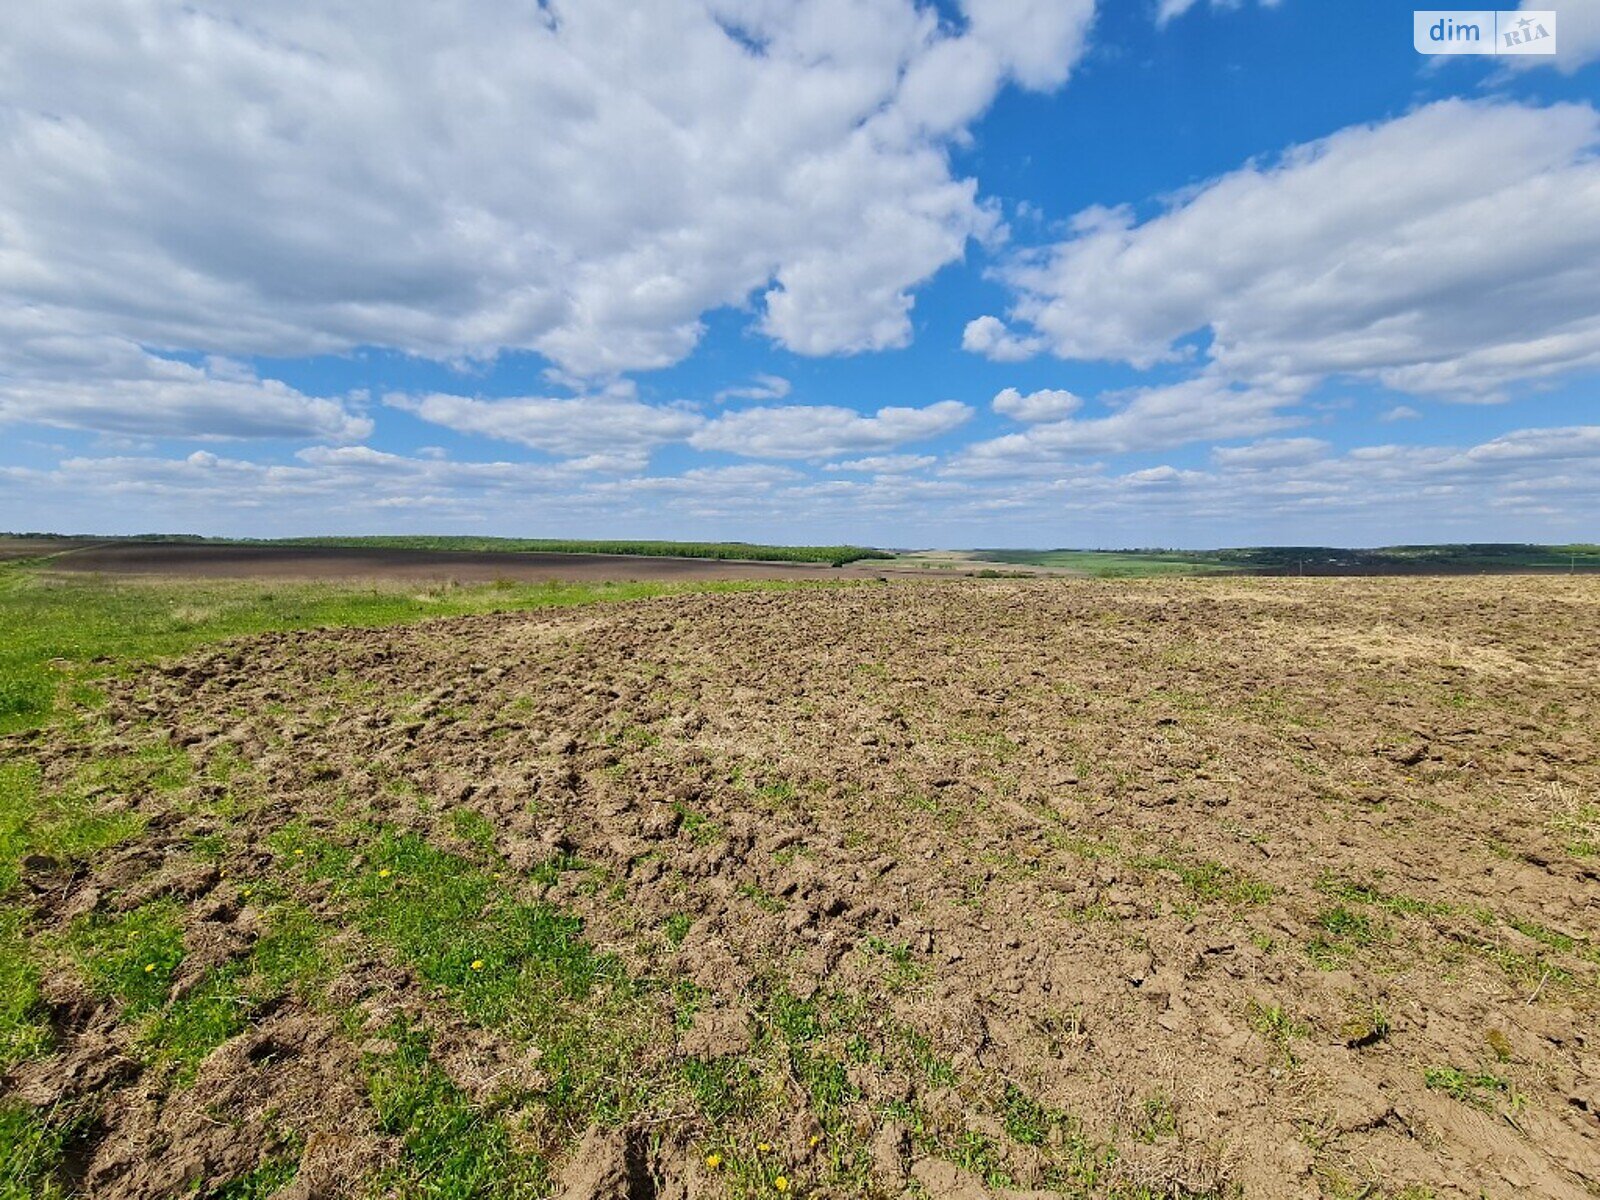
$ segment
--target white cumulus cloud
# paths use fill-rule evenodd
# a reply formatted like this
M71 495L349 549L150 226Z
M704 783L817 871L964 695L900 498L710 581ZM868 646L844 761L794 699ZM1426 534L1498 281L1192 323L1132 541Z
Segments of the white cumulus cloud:
M937 462L936 456L926 455L901 454L897 455L877 455L825 464L824 470L858 472L886 475L899 475L925 469Z
M588 396L560 397L525 396L488 400L445 393L414 395L397 393L384 396L386 405L412 414L425 421L460 432L515 442L562 457L611 456L642 467L649 451L668 442L681 441L705 425L704 417L683 408L652 405L638 401L625 384L609 392Z
M790 381L785 378L773 375L758 373L746 384L723 389L715 394L714 400L719 404L734 400L762 401L783 399L789 395L792 389Z
M1179 340L1209 332L1209 363L1217 372L1243 381L1357 375L1402 391L1467 400L1494 400L1514 383L1546 378L1600 363L1600 118L1588 104L1531 105L1445 100L1382 124L1351 127L1264 164L1253 163L1177 197L1167 211L1140 223L1127 211L1095 210L1063 243L1014 259L1002 274L1019 294L1012 315L1020 334L989 317L968 327L967 347L1006 360L1019 348L1039 346L1062 358L1123 360L1140 367L1185 356Z
M1164 27L1171 21L1195 7L1201 0L1158 0L1156 8L1156 19L1158 26ZM1236 9L1242 6L1243 0L1209 0L1210 6L1216 9ZM1265 7L1275 7L1281 0L1258 0Z
M1520 10L1553 10L1557 13L1556 38L1558 52L1554 55L1521 55L1505 57L1501 61L1521 70L1550 65L1565 73L1571 73L1600 58L1600 0L1523 0Z
M972 417L971 407L949 399L923 407L883 407L871 416L837 406L791 406L754 408L723 414L692 435L688 442L697 449L720 451L744 456L802 460L830 458L930 439L955 429Z
M967 0L958 21L911 0L556 0L489 6L442 0L397 15L391 3L215 0L67 0L0 6L0 305L24 306L52 336L115 337L162 350L291 357L372 345L443 359L485 356L510 348L542 352L571 375L589 377L672 364L695 347L706 311L755 302L758 327L802 354L830 354L905 345L915 289L998 223L971 180L953 176L947 151L1008 81L1035 90L1059 87L1083 51L1094 0Z
M1242 446L1213 448L1212 458L1219 466L1255 470L1299 466L1314 462L1327 456L1331 448L1329 443L1321 439L1303 437L1266 439Z
M216 357L197 364L151 354L131 343L115 338L37 338L0 348L0 425L28 423L134 437L165 437L201 440L274 439L350 441L370 436L374 424L347 399L309 396L277 380L259 379L246 365ZM8 323L0 319L0 335Z
M1103 398L1114 407L1108 415L1037 422L1025 431L971 443L952 458L947 470L958 476L997 476L1054 472L1070 457L1162 450L1198 441L1258 436L1285 428L1304 420L1290 411L1302 394L1290 388L1247 388L1204 376L1174 384L1137 389Z
M1069 391L1053 389L1038 390L1025 395L1014 388L1006 388L994 397L991 405L995 411L1020 421L1031 423L1058 420L1070 416L1082 406L1082 399Z

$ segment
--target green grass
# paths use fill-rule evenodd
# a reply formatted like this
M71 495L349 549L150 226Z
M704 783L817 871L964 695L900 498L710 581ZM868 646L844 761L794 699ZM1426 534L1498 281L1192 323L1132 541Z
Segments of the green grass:
M276 539L236 539L154 534L123 537L61 539L57 535L0 533L0 539L32 539L38 542L37 558L82 545L135 542L203 545L313 547L471 553L547 553L663 557L772 562L818 563L836 566L863 559L893 559L895 554L874 548L845 545L781 545L735 542L693 542L627 539L553 539L470 536L393 535L304 537Z
M98 761L73 788L63 791L47 791L41 787L41 772L35 762L20 758L0 765L0 897L9 892L19 881L22 860L29 855L39 855L67 864L82 860L125 841L143 828L144 818L129 812L109 812L84 795L90 788L114 781L129 785L137 775L141 755L133 759L109 757ZM160 787L160 780L149 781Z
M1558 831L1569 835L1565 845L1570 854L1580 857L1600 857L1600 805L1584 805L1554 823Z
M0 906L0 1074L18 1062L44 1054L51 1048L52 1038L40 1005L38 965L23 934L24 917L20 909Z
M1508 1081L1490 1072L1475 1070L1464 1070L1451 1065L1426 1067L1424 1071L1424 1083L1429 1089L1441 1091L1459 1101L1485 1111L1492 1110L1495 1102L1501 1095L1515 1099L1515 1094Z
M212 1200L266 1200L288 1185L297 1175L299 1161L289 1156L268 1161L256 1169L227 1183L212 1194Z
M88 1119L85 1114L66 1108L41 1110L22 1103L0 1101L0 1200L65 1200L65 1194L54 1176L75 1133Z
M455 836L474 847L479 854L485 857L492 857L495 849L496 831L494 824L482 814L470 809L457 809L450 814L450 825Z
M251 954L257 993L271 996L290 990L309 997L332 977L335 965L328 944L337 931L320 921L308 910L291 903L275 904L268 914L266 931L256 943Z
M400 1139L401 1157L378 1181L383 1194L410 1200L473 1200L490 1197L543 1194L547 1180L545 1163L537 1157L514 1153L508 1128L491 1113L475 1105L430 1058L427 1036L398 1022L386 1031L395 1048L391 1053L368 1056L368 1091L383 1131Z
M1294 1042L1309 1035L1312 1031L1309 1026L1296 1018L1280 1004L1264 1005L1253 1002L1250 1007L1249 1017L1252 1028L1265 1037L1274 1045L1282 1062L1293 1067L1298 1061L1293 1048Z
M161 1007L184 955L180 908L176 903L163 899L120 914L93 913L75 923L69 937L70 947L91 989L100 996L118 999L129 1017Z
M1181 575L1232 573L1242 568L1212 560L1203 554L1171 551L1007 550L980 550L972 552L978 560L1024 566L1070 568L1101 578L1136 578Z
M240 580L75 576L50 572L31 562L0 564L0 733L37 726L50 718L62 702L91 700L93 680L133 664L178 654L224 638L272 631L324 627L377 627L437 617L490 612L525 611L607 601L621 601L686 591L736 591L791 586L780 581L709 582L684 585L641 582L454 585L441 583L368 585Z
M451 990L465 1013L480 1024L501 1025L524 1008L529 993L556 988L575 999L585 999L602 980L620 977L620 965L596 953L582 938L582 922L544 903L526 904L514 900L489 876L457 856L441 852L416 836L383 834L369 851L367 867L347 877L343 886L358 902L361 923L375 939L393 946L428 980Z
M598 952L584 939L582 921L549 904L521 900L479 863L436 848L418 836L381 829L351 829L344 843L312 837L302 827L288 826L273 839L282 868L331 885L333 895L361 931L410 966L463 1018L539 1050L539 1064L546 1081L539 1092L547 1131L580 1129L593 1120L615 1125L647 1104L651 1080L638 1066L659 1030L652 1022L651 987L630 978L619 958Z
M1313 963L1322 969L1331 969L1347 961L1357 948L1368 946L1385 935L1385 929L1365 914L1341 904L1318 912L1313 923L1320 930L1307 945L1307 953Z
M211 1050L247 1027L254 1004L248 984L248 963L236 961L208 973L195 988L160 1012L140 1036L140 1047L148 1060L156 1065L171 1065L176 1069L177 1081L181 1086L192 1080L201 1062Z
M721 828L712 820L683 802L675 799L671 805L673 811L679 816L682 827L690 836L696 845L703 846L711 844L721 839L722 835Z
M266 930L248 954L210 970L184 995L158 1008L142 1024L136 1044L147 1064L171 1069L175 1086L187 1086L210 1051L248 1027L255 1013L265 1004L290 991L314 1000L317 989L331 977L333 965L328 943L334 932L305 909L290 903L271 904L265 916Z
M1315 886L1318 890L1347 904L1370 905L1397 916L1446 916L1455 911L1451 905L1383 891L1374 886L1342 879L1327 873L1318 879Z
M1007 1083L1002 1097L1001 1114L1004 1126L1010 1138L1022 1145L1037 1146L1044 1144L1052 1126L1065 1120L1065 1114L1054 1112L1013 1084Z
M1183 886L1194 900L1203 903L1223 903L1243 908L1267 903L1274 895L1272 885L1253 878L1244 872L1213 860L1187 861L1168 855L1130 858L1129 865L1144 870L1169 871L1178 875Z

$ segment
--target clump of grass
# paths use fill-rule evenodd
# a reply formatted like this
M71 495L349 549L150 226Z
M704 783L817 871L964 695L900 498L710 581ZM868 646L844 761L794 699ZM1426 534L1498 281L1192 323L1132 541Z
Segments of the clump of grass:
M1356 948L1372 944L1383 931L1366 915L1341 904L1319 912L1313 921L1320 931L1307 945L1307 954L1316 966L1327 969L1346 961Z
M1009 1081L1004 1087L1001 1106L1001 1118L1008 1135L1021 1145L1038 1146L1044 1144L1053 1126L1065 1123L1066 1114L1048 1108Z
M56 1177L69 1145L93 1119L90 1113L68 1106L40 1109L18 1102L0 1100L0 1196L7 1200L66 1200L67 1194Z
M1394 915L1403 916L1419 915L1440 916L1448 915L1455 911L1454 906L1442 902L1428 901L1400 894L1386 892L1375 886L1358 883L1331 875L1323 875L1316 883L1317 889L1347 905L1373 906Z
M51 1033L40 1003L38 967L23 935L24 914L19 908L0 905L0 1074L18 1062L47 1053L52 1043Z
M910 1025L898 1024L891 1030L891 1039L898 1053L907 1060L914 1076L920 1084L933 1088L951 1087L958 1081L959 1075L951 1061L937 1052L928 1036Z
M686 939L692 927L694 919L692 915L687 913L677 913L669 916L662 922L662 931L669 944L675 947L681 946Z
M298 1160L293 1157L282 1157L269 1160L253 1170L228 1182L211 1194L213 1200L268 1200L294 1180L298 1172Z
M1309 1035L1310 1027L1296 1019L1280 1004L1264 1005L1252 1002L1250 1014L1250 1025L1269 1040L1275 1047L1282 1062L1289 1067L1297 1063L1293 1048L1294 1041Z
M1133 858L1129 862L1130 866L1146 870L1172 872L1178 876L1182 885L1194 900L1200 903L1223 903L1237 907L1248 907L1267 903L1274 893L1271 884L1253 878L1244 872L1216 861L1204 860L1192 862L1168 854Z
M38 764L25 758L0 764L0 895L12 889L19 882L21 860L32 853L65 862L79 861L128 840L143 827L144 817L131 812L112 812L86 798L85 792L98 781L90 777L67 792L44 792ZM104 767L88 773L102 775Z
M1378 1003L1374 1002L1356 1008L1348 1014L1341 1023L1339 1032L1346 1045L1355 1048L1370 1046L1386 1040L1391 1032L1391 1024L1386 1012Z
M679 816L682 828L696 845L703 846L709 845L719 840L722 835L720 827L708 817L681 801L673 801L672 809Z
M1009 1171L1004 1150L997 1141L976 1130L964 1130L948 1145L941 1148L941 1155L963 1169L979 1176L988 1186L1000 1188L1010 1187L1015 1181Z
M1169 1098L1164 1095L1157 1094L1145 1098L1141 1106L1140 1121L1135 1135L1139 1141L1151 1143L1176 1135L1178 1131L1177 1113Z
M699 1113L713 1127L720 1127L736 1117L756 1111L763 1102L765 1094L758 1071L747 1061L737 1056L726 1056L713 1059L689 1058L680 1065L680 1072Z
M1567 851L1578 857L1600 857L1600 804L1583 797L1574 790L1559 784L1550 784L1550 792L1556 811L1549 821L1550 829L1564 841Z
M121 1000L126 1015L135 1016L161 1006L183 957L183 934L178 904L162 899L118 915L94 913L76 923L68 939L88 983L97 994Z
M782 987L772 993L764 1007L764 1015L770 1029L784 1040L793 1074L810 1096L814 1112L825 1129L834 1133L843 1120L845 1108L860 1098L859 1090L850 1082L844 1059L828 1044L830 1035L848 1023L847 1017L817 998L804 1000Z
M906 942L893 942L874 936L868 936L863 942L863 947L869 954L882 957L887 968L884 973L884 987L892 992L900 991L926 976L926 966L917 960Z
M1516 1097L1509 1081L1488 1071L1466 1070L1450 1065L1428 1066L1423 1073L1425 1086L1432 1090L1441 1091L1457 1100L1486 1111L1492 1110L1496 1099L1502 1096L1510 1098L1515 1106Z
M558 851L548 859L532 867L528 872L528 877L547 889L554 886L564 873L582 871L588 869L588 865L577 854L567 851Z
M450 827L455 836L470 845L487 860L495 858L496 829L493 822L479 812L469 809L457 809L450 813Z
M669 988L674 1027L681 1031L687 1030L692 1026L695 1015L703 1007L707 993L703 988L689 979L677 978L672 981Z
M1577 982L1573 973L1541 952L1523 953L1507 945L1500 938L1475 936L1453 931L1451 937L1461 946L1475 953L1530 990L1530 995L1549 994L1547 986L1569 988ZM1499 920L1491 910L1484 910L1480 915L1486 925L1494 925Z
M176 1066L176 1082L182 1086L192 1081L202 1060L216 1047L247 1027L253 1003L247 984L248 964L241 959L209 972L195 988L157 1014L140 1036L140 1045L153 1064Z
M1514 917L1506 917L1507 924L1525 936L1546 947L1562 952L1573 952L1577 945L1575 939L1570 936L1531 920Z
M737 885L736 890L738 894L748 899L761 910L768 913L775 913L782 912L785 907L784 902L755 883L746 882Z
M427 1037L399 1022L384 1031L395 1046L394 1052L367 1059L368 1091L383 1131L400 1139L402 1150L399 1161L385 1172L378 1183L388 1194L411 1200L466 1200L479 1197L542 1194L547 1186L547 1168L542 1159L513 1152L509 1131L493 1114L474 1105L430 1058Z

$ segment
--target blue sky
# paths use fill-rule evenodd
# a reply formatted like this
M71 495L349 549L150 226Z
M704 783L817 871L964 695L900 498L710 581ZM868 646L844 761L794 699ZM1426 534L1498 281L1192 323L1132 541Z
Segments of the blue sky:
M241 5L76 0L0 14L0 529L260 535L401 532L849 541L902 546L1110 546L1600 539L1600 0L1558 5L1557 56L1424 58L1412 48L1412 10L1385 3L1054 0L733 0L428 6L402 21L383 3Z

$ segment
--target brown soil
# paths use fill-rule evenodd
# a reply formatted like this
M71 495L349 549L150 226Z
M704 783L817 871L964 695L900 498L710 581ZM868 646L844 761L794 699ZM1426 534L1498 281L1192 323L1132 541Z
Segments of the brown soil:
M84 546L51 561L50 569L76 573L141 574L204 578L455 580L459 582L524 581L677 581L767 579L827 579L883 573L884 562L863 561L837 569L821 564L588 554L435 551L365 548L207 545L203 544L122 542Z
M1087 1195L1143 1183L1152 1195L1593 1197L1600 1194L1600 866L1594 820L1600 789L1600 581L1527 579L895 583L815 591L687 596L558 613L457 619L383 631L288 633L235 642L128 682L109 703L110 734L130 745L153 726L204 763L239 756L268 801L233 826L206 813L206 787L121 800L161 810L143 842L78 877L35 887L38 932L135 888L184 896L193 948L248 917L230 877L267 857L266 836L291 819L328 829L367 813L450 846L452 810L484 816L514 880L559 846L598 866L615 886L553 890L595 943L639 970L695 981L709 1000L664 1054L750 1054L752 981L778 971L797 996L852 991L924 1039L958 1079L940 1088L875 1058L852 1067L854 1129L871 1156L873 1194L997 1195L930 1145L979 1137L998 1147L1016 1195L1041 1184L1045 1148L1008 1136L992 1101L1001 1084L1072 1114L1119 1162ZM8 1082L36 1105L90 1090L111 1100L75 1171L91 1197L164 1197L268 1154L265 1110L309 1147L298 1196L348 1137L351 1178L394 1152L373 1130L350 1039L326 1013L290 1001L214 1053L191 1089L151 1095L112 1011L53 981L60 1048ZM720 1195L721 1182L699 1169L696 1116L652 1116L648 1164L634 1134L589 1133L560 1180L569 1195ZM523 1052L458 1019L412 974L377 955L349 993L370 1011L423 1011L457 1077L513 1070ZM803 1099L773 1117L773 1140L796 1148L795 1193L844 1195L802 1162L815 1122ZM222 871L168 877L190 837L221 829L231 840ZM64 732L9 739L60 775L92 750ZM678 911L695 917L680 947L652 933ZM906 982L885 983L884 946L906 946ZM910 1132L885 1114L912 1105L934 1134ZM1497 1081L1464 1091L1450 1088L1449 1068Z
M0 562L43 556L82 547L87 544L71 539L6 537L0 535Z

